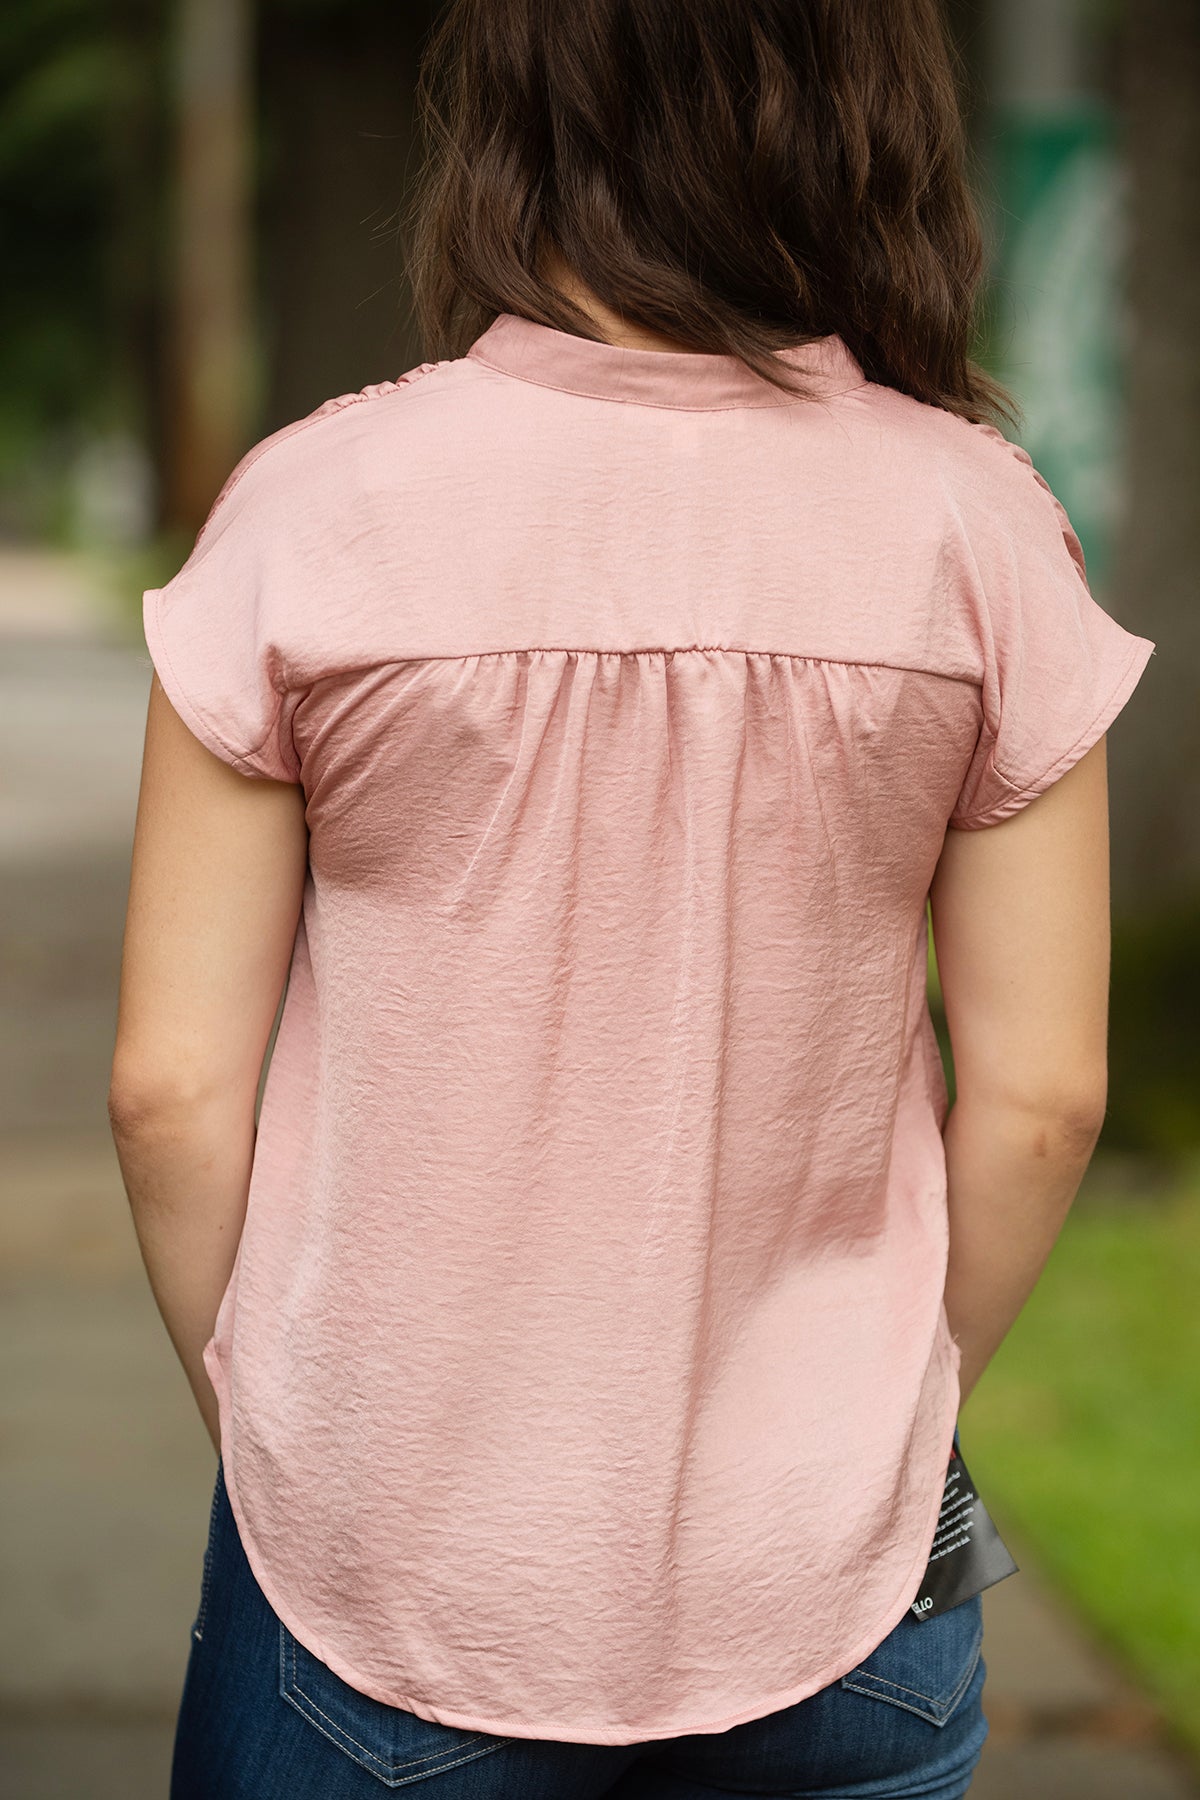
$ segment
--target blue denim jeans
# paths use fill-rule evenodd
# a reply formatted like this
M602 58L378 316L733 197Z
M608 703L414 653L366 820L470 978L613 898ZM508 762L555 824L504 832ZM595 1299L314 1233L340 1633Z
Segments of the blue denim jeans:
M384 1790L420 1788L422 1800L716 1800L724 1796L790 1796L797 1800L957 1800L965 1794L988 1731L980 1703L984 1677L981 1603L978 1597L927 1621L906 1617L852 1673L797 1704L723 1731L616 1746L509 1737L439 1725L382 1704L348 1685L294 1639L266 1600L246 1560L218 1464L200 1594L176 1731L170 1800L378 1800Z

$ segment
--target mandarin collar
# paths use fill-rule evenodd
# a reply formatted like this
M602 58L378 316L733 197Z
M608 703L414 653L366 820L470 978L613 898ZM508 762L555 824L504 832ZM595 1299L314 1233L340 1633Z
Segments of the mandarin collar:
M661 407L701 410L797 404L797 400L773 387L732 355L632 348L585 338L510 312L500 312L471 345L465 355L489 367L533 383L593 397ZM780 358L807 374L810 387L824 398L863 385L866 379L860 364L840 335L829 334L807 344L780 349Z

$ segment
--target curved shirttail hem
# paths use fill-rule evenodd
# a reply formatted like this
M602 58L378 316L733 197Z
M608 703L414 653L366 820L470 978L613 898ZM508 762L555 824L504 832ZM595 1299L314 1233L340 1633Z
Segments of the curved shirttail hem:
M225 1486L248 1563L272 1610L297 1640L345 1682L367 1696L431 1722L506 1737L625 1746L729 1729L761 1718L802 1701L855 1669L901 1621L910 1607L925 1568L941 1508L959 1406L957 1371L950 1347L953 1343L943 1312L939 1321L937 1347L944 1375L950 1375L947 1392L953 1403L943 1421L938 1462L933 1469L932 1497L920 1538L921 1549L906 1573L899 1598L886 1609L882 1626L875 1627L846 1654L809 1680L749 1704L715 1721L688 1721L659 1728L543 1723L496 1719L440 1707L431 1702L388 1693L359 1675L342 1657L329 1651L280 1598L254 1541L246 1529L228 1447L232 1443L230 1403L222 1366L212 1337L203 1349L203 1360L217 1395Z

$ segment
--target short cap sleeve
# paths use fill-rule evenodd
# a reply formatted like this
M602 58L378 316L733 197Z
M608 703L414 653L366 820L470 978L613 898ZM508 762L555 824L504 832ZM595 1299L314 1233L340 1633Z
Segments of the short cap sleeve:
M1156 644L1125 629L1096 602L1088 587L1083 549L1064 508L1025 450L1004 437L993 425L971 427L1002 445L1009 458L995 468L997 479L977 485L969 509L965 579L973 595L983 658L981 732L948 824L968 830L992 825L1016 813L1066 773L1103 735L1135 689Z
M299 781L298 759L291 739L282 657L272 622L280 602L281 572L289 531L287 484L264 441L243 456L218 494L183 566L164 587L143 590L143 627L150 658L172 705L192 731L215 755L245 774L292 782Z

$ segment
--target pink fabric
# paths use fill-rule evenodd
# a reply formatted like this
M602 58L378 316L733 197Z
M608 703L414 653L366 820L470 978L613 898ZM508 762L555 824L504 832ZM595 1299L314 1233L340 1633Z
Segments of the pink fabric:
M927 890L948 826L983 828L1024 806L1096 742L1130 695L1154 646L1122 629L1088 594L1077 537L1026 453L998 434L870 382L840 338L783 354L811 372L812 398L785 397L728 357L622 350L502 313L465 355L333 400L254 446L228 480L180 573L144 598L147 646L170 698L204 744L244 773L304 784L311 856L286 1003L265 1090L245 1228L205 1361L219 1397L227 1486L255 1577L296 1638L357 1689L435 1721L500 1733L616 1744L724 1728L796 1702L855 1666L905 1614L927 1562L958 1399L956 1354L941 1307L946 1241L943 1076L925 999Z

